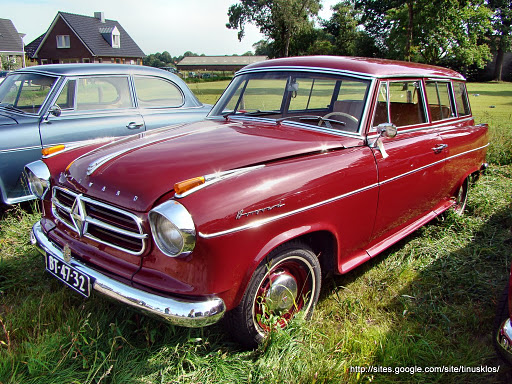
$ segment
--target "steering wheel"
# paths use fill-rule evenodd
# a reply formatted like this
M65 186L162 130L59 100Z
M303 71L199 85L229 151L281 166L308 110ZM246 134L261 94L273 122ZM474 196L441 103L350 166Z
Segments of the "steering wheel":
M347 118L353 122L357 124L358 124L358 119L351 115L347 113L343 112L335 112L337 111L328 113L321 118L323 119L327 119L333 116L340 115L338 116L343 116ZM319 126L321 125L323 120L320 120L318 124Z

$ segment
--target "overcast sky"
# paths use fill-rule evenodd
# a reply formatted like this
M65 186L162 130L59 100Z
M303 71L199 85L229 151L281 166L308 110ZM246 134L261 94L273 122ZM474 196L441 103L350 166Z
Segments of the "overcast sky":
M24 40L26 45L45 32L59 11L91 16L100 11L104 12L105 18L117 20L146 54L167 51L175 57L187 51L209 55L221 55L242 54L248 51L253 51L252 45L263 38L256 27L250 26L246 27L246 35L240 43L237 38L237 32L226 28L225 25L228 21L227 13L229 6L238 2L237 0L1 0L0 18L11 19L19 33L26 33ZM321 16L327 19L331 13L330 7L338 2L337 0L322 0L323 8Z

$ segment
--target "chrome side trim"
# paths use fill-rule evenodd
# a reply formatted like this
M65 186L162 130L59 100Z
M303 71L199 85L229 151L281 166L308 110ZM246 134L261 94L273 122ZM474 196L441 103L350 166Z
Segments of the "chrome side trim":
M3 153L17 152L24 151L28 150L41 149L41 147L39 144L38 146L34 146L24 147L15 148L0 150L0 154Z
M185 327L201 327L213 324L219 321L226 311L224 301L218 297L202 298L195 300L190 300L174 297L166 297L146 292L115 280L88 266L73 257L69 263L65 263L62 251L52 243L42 229L41 225L38 221L33 227L31 235L31 241L43 255L48 254L64 263L68 264L92 278L92 289L114 300L125 304L131 307L157 317L172 324Z
M417 168L411 171L405 173L386 180L381 182L380 181L380 185L386 184L390 182L409 175L430 167L461 156L465 155L472 152L480 150L485 148L490 145L488 144L477 148L460 153L456 155L453 155L444 159L439 160L430 164Z
M242 226L237 227L227 230L209 234L199 232L199 236L206 239L220 236L244 230L261 226L301 212L315 208L344 198L353 195L373 188L378 187L378 183L370 185L329 199L301 208L295 210L271 217L265 219L257 220Z
M421 124L421 127L415 128L405 129L401 129L404 127L398 127L398 133L406 133L424 130L429 129L441 128L447 126L452 125L463 122L469 121L475 119L472 117L467 117L469 118L459 119L457 118L451 119L447 122L437 123L439 122L433 123L427 123ZM376 136L377 134L375 128L377 127L371 127L369 134L368 132L368 137ZM403 126L406 127L408 126Z
M285 213L264 219L258 220L245 225L209 234L199 232L199 236L206 239L220 236L244 230L261 226L277 220L303 212L344 198L385 184L435 165L467 154L476 151L486 148L489 144L460 153L424 166L389 179L382 182L379 182L332 198L301 208Z

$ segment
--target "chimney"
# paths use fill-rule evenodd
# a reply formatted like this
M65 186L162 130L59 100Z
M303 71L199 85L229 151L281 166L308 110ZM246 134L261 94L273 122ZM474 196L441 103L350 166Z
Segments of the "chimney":
M100 20L102 22L100 23L105 23L105 21L104 12L94 12L94 17Z

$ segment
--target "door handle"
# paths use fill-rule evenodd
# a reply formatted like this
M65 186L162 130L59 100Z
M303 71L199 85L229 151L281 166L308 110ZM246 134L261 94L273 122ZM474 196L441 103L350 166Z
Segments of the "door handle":
M439 153L443 151L443 149L447 148L449 146L446 144L439 144L432 148L432 149L434 152L435 153Z
M126 128L131 129L137 129L143 126L145 124L143 123L130 122L127 126L126 124Z

